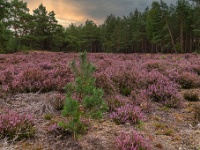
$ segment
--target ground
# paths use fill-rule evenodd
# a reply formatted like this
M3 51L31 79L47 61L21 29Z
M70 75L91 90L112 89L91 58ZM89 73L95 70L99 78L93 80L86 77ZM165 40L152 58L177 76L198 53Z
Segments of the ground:
M82 149L85 150L115 150L116 148L115 138L121 132L125 131L130 133L134 128L140 133L144 135L150 139L153 149L172 150L200 150L200 125L196 122L198 122L196 115L200 115L195 108L199 108L200 102L185 102L184 108L179 109L167 108L157 103L152 103L153 106L151 112L147 113L146 122L145 120L143 124L134 126L129 124L121 125L117 125L110 119L106 113L104 119L98 121L90 120L91 127L87 134L82 135L75 141L71 135L62 135L50 134L47 132L48 124L53 120L47 120L44 118L44 114L49 113L53 113L52 119L55 120L60 117L60 111L54 110L50 107L54 98L57 93L55 92L50 92L48 93L34 93L11 95L7 97L0 100L0 109L5 108L12 109L18 112L29 112L35 114L36 122L37 132L34 138L29 139L16 142L9 142L5 139L1 140L0 144L1 150L28 150L26 149L35 150L44 150L42 149L50 150L59 149L76 150ZM42 108L43 107L50 108L48 109Z

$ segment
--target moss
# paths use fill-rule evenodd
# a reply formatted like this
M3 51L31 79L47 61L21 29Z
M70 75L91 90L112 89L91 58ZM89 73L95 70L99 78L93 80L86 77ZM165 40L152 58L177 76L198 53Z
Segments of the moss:
M157 130L155 134L158 135L163 135L170 136L175 132L173 130L169 128L166 124L158 122L157 122L155 123L154 124L156 130Z
M160 130L156 131L155 135L156 133L156 135L160 135L173 136L171 135L175 132L173 130L169 129L163 129L165 130Z
M45 114L44 117L44 119L49 120L51 120L53 118L52 114Z
M164 124L159 122L156 122L157 123L154 123L155 128L156 126L156 130L160 129L164 129L167 128L167 125Z

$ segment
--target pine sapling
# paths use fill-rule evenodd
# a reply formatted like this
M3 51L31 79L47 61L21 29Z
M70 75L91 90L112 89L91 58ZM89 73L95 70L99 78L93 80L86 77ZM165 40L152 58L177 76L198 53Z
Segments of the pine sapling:
M72 62L71 67L72 70L74 74L75 78L74 82L72 83L67 84L65 88L66 90L66 100L65 105L62 112L63 115L68 117L69 119L68 127L74 134L74 136L79 133L85 130L86 130L86 124L80 121L82 117L87 117L95 119L99 119L102 118L103 114L107 109L107 107L103 100L103 90L96 87L95 84L95 78L93 75L94 71L95 73L95 68L93 64L89 62L86 56L86 53L82 53L80 56L80 63L78 66L75 61Z

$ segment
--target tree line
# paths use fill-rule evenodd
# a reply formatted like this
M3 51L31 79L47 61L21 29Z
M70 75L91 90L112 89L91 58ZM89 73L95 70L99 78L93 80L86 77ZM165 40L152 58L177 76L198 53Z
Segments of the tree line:
M108 15L103 24L99 25L95 24L93 20L87 20L84 24L78 25L72 23L66 28L59 24L55 16L55 12L53 11L48 12L43 4L40 4L31 15L28 6L27 8L27 3L20 0L12 0L9 2L6 0L0 0L0 53L10 53L19 51L32 49L53 51L74 52L86 51L91 52L102 52L125 53L181 53L200 52L200 0L177 0L176 4L167 5L164 1L157 2L157 1L152 2L151 7L148 7L142 12L136 9L127 16L119 17L112 14Z

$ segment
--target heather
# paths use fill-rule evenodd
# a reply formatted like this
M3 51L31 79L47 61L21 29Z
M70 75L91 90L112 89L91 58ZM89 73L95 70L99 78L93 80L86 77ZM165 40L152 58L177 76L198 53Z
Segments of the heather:
M128 134L129 133L123 133L125 132L120 133L120 134L116 139L117 144L117 148L120 150L150 150L151 148L151 147L149 143L151 141L147 141L145 138L135 131L132 131L132 132Z
M144 54L130 54L126 55L118 54L108 54L99 53L95 54L89 54L89 60L94 63L97 68L94 75L96 79L96 86L103 89L107 96L112 95L122 95L126 97L131 97L131 93L134 91L146 90L146 96L153 100L163 103L168 103L167 100L177 103L180 98L179 93L179 88L195 88L200 86L200 78L198 74L199 64L198 66L199 59L198 55L191 54L189 58L185 57L185 55L170 55L170 54L162 56L157 54L152 55ZM64 92L64 86L75 78L70 68L69 63L71 61L78 58L77 54L73 53L47 53L33 52L28 54L22 53L4 55L0 55L1 64L0 65L0 89L2 94L8 93L25 92L40 92L57 91Z
M153 70L143 75L146 77L143 77L141 83L147 95L151 100L159 102L169 106L176 107L180 105L182 100L182 98L179 92L179 85L169 79L169 78L158 71L157 70Z
M144 120L144 116L140 108L140 107L128 104L125 105L120 107L116 109L116 111L111 113L110 116L115 122L119 124L122 123L122 124L127 123L139 123L139 122Z
M33 136L34 136L35 132L34 124L34 120L32 116L33 115L27 114L20 114L16 112L12 111L7 111L5 112L0 114L0 139L5 138L7 138L11 140L19 140L23 138L29 138Z
M185 100L192 101L199 101L200 99L197 92L193 91L189 91L185 92L183 96L184 96Z
M52 143L57 143L62 142L62 138L66 141L72 141L77 144L81 141L87 141L88 146L92 143L99 145L105 142L105 146L112 145L116 145L115 139L118 138L118 149L136 149L148 149L148 145L140 143L149 143L145 140L149 137L154 140L150 142L154 147L162 147L163 143L159 142L160 136L173 136L177 138L189 137L187 135L181 136L183 131L190 125L184 123L189 122L192 126L191 130L195 129L199 122L199 111L193 110L200 98L198 90L200 86L199 65L200 56L196 54L183 54L176 55L172 54L123 54L87 53L87 59L81 61L78 53L53 53L36 51L28 53L20 53L0 55L0 98L1 102L0 109L1 115L4 119L8 119L13 116L27 118L22 113L38 116L33 120L23 119L29 123L21 121L17 128L11 125L8 129L2 130L2 138L15 139L22 135L19 139L34 137L38 138L38 134L49 133L42 136L49 136L50 140L56 140L59 136L61 141L55 141L48 144L56 146ZM15 109L7 113L2 108L7 107ZM129 134L124 134L133 130L137 131ZM110 144L106 144L104 138L108 140ZM22 128L25 133L21 134ZM148 132L148 137L144 136ZM87 145L82 144L83 148ZM173 122L177 124L172 126ZM16 113L12 112L16 109ZM140 130L140 134L136 133ZM36 128L31 128L35 125Z
M40 91L44 92L53 91L63 91L63 87L70 81L71 81L73 77L71 72L68 66L67 65L68 60L67 60L63 57L63 61L59 61L62 59L62 55L58 53L58 54L55 55L51 54L47 55L43 54L35 53L32 55L19 54L21 53L14 55L0 55L2 62L0 66L0 75L1 73L0 82L0 90L3 92L15 93L16 92L36 92Z

